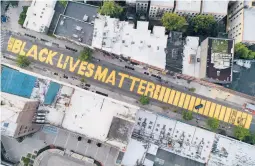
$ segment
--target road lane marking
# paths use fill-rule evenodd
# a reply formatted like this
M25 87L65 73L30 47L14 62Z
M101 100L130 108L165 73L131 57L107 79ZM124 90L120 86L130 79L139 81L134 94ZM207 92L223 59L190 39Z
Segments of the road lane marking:
M248 129L250 126L252 119L252 115L250 114L248 114L245 125L244 127Z
M184 93L182 93L180 99L178 106L179 107L183 107L184 102L185 100L186 94Z
M207 116L210 109L211 102L209 101L207 101L206 104L205 109L203 113L203 115Z
M199 105L200 105L201 99L199 98L197 98L195 102L195 106L194 107L193 112L197 113L198 111L198 110L194 108Z
M218 119L220 118L218 118L220 113L221 107L221 105L217 104L216 109L214 114L214 118Z
M216 105L215 103L212 103L209 111L209 117L213 117Z
M191 96L187 94L187 96L186 96L183 108L186 109L188 108L189 103Z
M181 93L178 91L177 90L175 97L173 104L173 105L177 106L178 104Z
M223 121L223 120L225 116L226 108L227 107L223 106L222 105L219 117L219 120Z
M175 90L171 90L171 92L168 103L171 104L172 104L176 91Z
M225 114L224 121L225 122L229 123L227 122L229 122L230 115L232 111L230 107L229 109L228 106Z
M188 110L191 111L194 109L194 108L196 97L192 96L189 104Z

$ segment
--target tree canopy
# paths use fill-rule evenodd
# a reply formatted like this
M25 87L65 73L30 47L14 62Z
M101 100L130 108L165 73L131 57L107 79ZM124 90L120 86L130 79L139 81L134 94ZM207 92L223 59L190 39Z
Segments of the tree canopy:
M190 111L183 111L183 114L182 115L184 120L192 120L193 118L192 112Z
M89 48L83 48L85 49L81 51L80 54L79 59L83 61L90 61L92 57L92 50Z
M235 50L234 48L235 52L234 50L235 54L235 58L250 59L255 59L255 52L248 49L246 45L241 43L237 43L236 45L235 43Z
M18 55L16 61L17 65L22 68L28 67L29 66L31 62L29 61L28 57L22 55Z
M186 19L182 16L180 16L174 13L167 13L169 12L165 13L164 14L161 20L162 23L165 28L170 31L174 30L175 31L179 31L183 30L184 27L187 23Z
M18 22L22 27L24 23L26 18L26 14L28 9L28 6L23 6L23 10L20 14Z
M191 19L190 23L190 27L193 32L195 35L199 35L214 36L215 34L216 24L217 26L216 21L212 15L198 15Z
M218 119L214 118L209 118L207 122L207 124L210 128L212 131L216 131L219 127L220 121Z
M142 95L139 100L142 105L146 105L149 104L149 97L144 95Z
M249 136L250 134L249 130L240 126L236 126L234 129L234 135L237 139L241 140L241 141L245 139L245 137Z
M111 17L119 17L123 11L123 8L117 4L113 1L104 1L104 2L99 11L100 14L103 15L107 15Z

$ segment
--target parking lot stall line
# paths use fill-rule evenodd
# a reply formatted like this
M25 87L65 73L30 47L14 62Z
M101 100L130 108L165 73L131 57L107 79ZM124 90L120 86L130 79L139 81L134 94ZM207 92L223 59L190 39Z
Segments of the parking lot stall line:
M195 102L195 106L194 107L198 106L199 104L200 106L201 99L199 98L197 98ZM196 112L196 114L198 110L194 108L193 111L194 112Z
M177 91L175 97L173 104L173 105L177 106L180 98L181 92Z
M241 111L237 111L237 114L235 120L234 125L237 125L242 124L242 112Z
M188 109L189 111L193 111L195 103L196 97L192 96L190 101Z
M210 108L211 102L209 101L207 101L205 107L205 111L204 109L203 115L208 116L208 115Z
M245 128L249 129L250 127L250 126L252 119L252 115L250 114L249 113L246 119L246 121L244 127Z
M184 93L182 93L180 98L178 106L180 107L184 107L183 106L185 100L186 94Z
M213 117L215 111L216 105L215 103L212 103L210 109L209 113L209 117Z
M220 113L221 107L221 105L217 104L214 115L213 117L217 119L218 119Z
M201 103L203 106L203 107L199 109L198 113L201 114L203 114L205 108L206 100L202 99Z
M170 95L171 89L169 88L167 88L164 96L163 102L168 103L168 100Z
M225 116L226 108L227 107L223 106L221 108L220 114L218 119L222 121L223 121L223 120Z
M232 111L231 108L227 107L224 119L225 120L223 121L228 123L229 121L230 115Z
M189 95L187 95L185 99L185 100L183 108L186 109L188 108L189 103L191 96Z
M175 90L171 90L171 92L168 103L171 104L173 103L174 98L176 91Z

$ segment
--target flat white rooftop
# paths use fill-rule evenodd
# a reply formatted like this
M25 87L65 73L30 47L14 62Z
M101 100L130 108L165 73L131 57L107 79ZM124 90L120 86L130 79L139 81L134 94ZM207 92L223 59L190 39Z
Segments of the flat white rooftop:
M201 78L200 73L200 62L197 62L197 58L200 58L200 52L199 41L199 37L195 37L187 36L186 39L186 44L184 45L183 56L184 54L183 61L182 74L188 75L191 76L198 78Z
M151 6L166 7L174 7L174 0L151 0Z
M250 166L254 166L255 164L255 147L252 145L239 141L220 135L216 135L216 137L214 143L214 149L212 149L212 150L208 164L208 166L231 166L235 165Z
M111 126L112 126L112 122L115 117L129 121L131 124L127 130L125 127L125 131L128 132L132 131L135 118L138 107L133 106L126 103L121 102L90 92L86 92L75 90L72 96L70 104L68 109L65 114L64 121L63 119L62 127L75 132L80 133L91 138L98 139L98 140L108 142L109 135ZM114 139L110 139L109 141L112 145L115 142L110 142ZM127 144L124 140L122 146L124 146Z
M149 142L152 144L156 144L159 143L158 147L164 150L199 162L204 163L208 160L214 139L215 133L210 132L181 122L148 112L144 111L138 111L137 116L136 125L134 131L133 136L138 136L146 138L151 138ZM157 152L154 150L149 150L148 152L156 154Z
M111 53L128 58L131 58L131 60L138 61L163 70L165 69L166 61L166 55L165 50L167 43L167 35L165 35L165 28L160 26L154 26L152 33L148 28L149 24L148 22L140 21L137 22L137 29L134 28L134 24L130 24L124 21L120 21L117 19L106 16L99 16L101 17L95 20L93 37L92 44L93 47L104 50Z
M255 23L254 18L255 20L255 9L254 7L249 9L244 9L244 16L243 20L244 18L243 31L243 40L241 41L246 42L251 42L255 43L255 35L254 31Z
M202 7L202 13L214 14L218 14L227 15L228 6L229 0L203 0Z
M37 32L46 32L50 25L52 19L55 12L54 8L56 4L56 0L49 0L43 1L33 0L30 6L27 11L26 18L23 25L24 27Z
M177 0L176 2L176 6L175 11L180 12L186 12L193 13L191 12L198 13L200 12L201 2L200 0Z

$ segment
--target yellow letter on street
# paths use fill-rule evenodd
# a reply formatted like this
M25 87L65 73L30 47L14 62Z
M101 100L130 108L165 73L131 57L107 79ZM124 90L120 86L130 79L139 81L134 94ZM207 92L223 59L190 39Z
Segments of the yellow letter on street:
M122 88L124 80L124 79L129 77L129 75L123 73L119 73L117 74L121 76L121 78L119 84L119 86L117 87Z
M128 78L132 79L132 82L130 88L131 93L132 92L134 88L136 82L139 81L140 81L140 79L136 77L131 76Z
M78 73L80 75L84 75L84 71L86 70L86 65L87 67L88 62L84 61L82 61L79 68Z
M30 56L34 58L34 60L37 60L37 45L33 45L27 53L26 56Z
M49 52L47 48L42 49L39 53L39 61L41 62L45 62L47 56ZM42 55L47 55L45 56Z
M21 48L23 42L20 40L16 39L14 42L12 49L12 52L16 54L18 54L20 52ZM9 46L8 45L8 47L9 47Z
M114 69L108 77L105 83L109 83L109 82L114 86L115 86L116 76L116 72Z
M94 79L96 79L102 82L105 82L106 77L108 73L108 68L105 68L102 72L102 66L98 66L95 74Z
M144 91L145 89L146 88L144 84L145 84L148 82L144 80L141 80L139 85L138 88L137 93L141 95L145 94L144 93L143 89Z
M53 65L53 63L52 58L59 52L54 52L51 50L50 49L46 62L48 64Z

